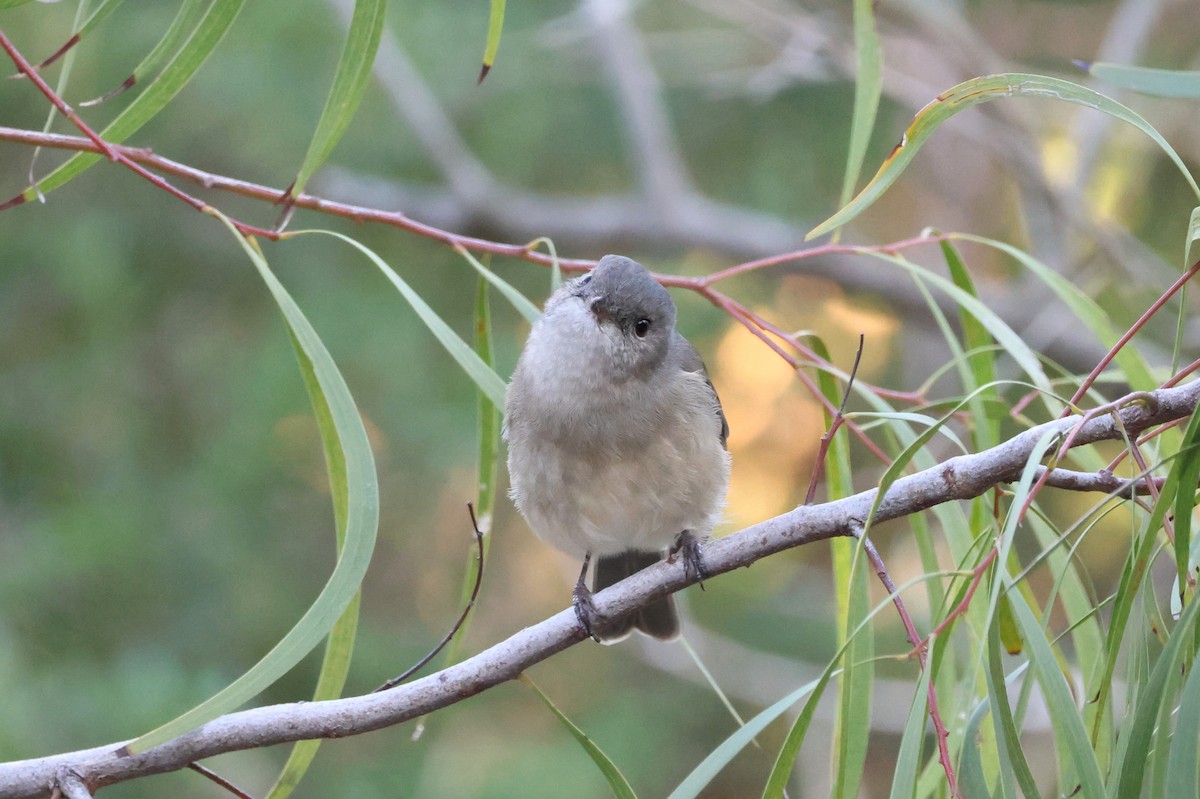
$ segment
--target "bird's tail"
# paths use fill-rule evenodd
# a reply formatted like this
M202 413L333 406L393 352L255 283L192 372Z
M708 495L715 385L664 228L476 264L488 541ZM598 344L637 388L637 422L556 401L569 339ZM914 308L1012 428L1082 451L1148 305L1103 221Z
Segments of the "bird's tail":
M673 596L668 595L637 612L595 631L603 643L614 643L625 638L635 628L648 635L661 640L673 640L680 635L680 623ZM659 561L663 553L628 550L615 555L599 557L596 565L593 590L597 592Z

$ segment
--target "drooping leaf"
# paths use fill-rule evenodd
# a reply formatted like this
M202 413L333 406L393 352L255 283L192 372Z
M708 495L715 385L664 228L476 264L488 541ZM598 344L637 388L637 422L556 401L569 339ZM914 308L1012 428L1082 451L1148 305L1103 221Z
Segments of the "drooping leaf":
M95 9L81 25L77 23L72 34L63 45L58 48L53 54L37 65L37 69L44 69L52 64L73 48L118 7L123 0L103 0L99 6Z
M301 364L301 370L318 425L328 472L337 534L337 547L339 554L344 545L350 497L345 456L340 443L338 431L321 386L312 367L312 362L304 354L303 349L293 335L292 340ZM340 698L348 674L356 636L361 600L359 591L330 631L312 700L318 701ZM303 740L295 743L277 779L267 795L267 799L286 799L299 784L313 760L321 744L321 740Z
M245 703L290 670L329 634L356 596L374 549L379 513L379 494L374 462L366 432L348 388L323 343L298 306L271 271L261 253L235 229L227 217L212 211L235 237L260 274L282 312L295 346L302 372L311 371L310 390L318 388L322 398L316 404L319 420L322 402L327 408L332 431L325 429L322 434L335 436L345 462L345 540L333 571L320 593L295 626L250 670L208 700L170 722L146 734L124 748L131 753L144 751L190 730ZM336 497L338 486L332 485Z
M1175 98L1200 98L1200 71L1190 71L1150 68L1102 62L1096 62L1089 64L1081 64L1089 74L1110 85L1135 91L1143 94Z
M576 740L600 770L607 781L615 799L636 799L636 796L628 782L613 761L576 725L571 721L527 675L523 674L518 678L531 689L543 702L560 722Z
M348 127L359 106L369 80L376 53L381 39L385 20L386 0L356 0L346 39L330 91L307 152L290 191L292 197L300 196L312 176L327 159Z
M846 167L839 205L844 206L852 197L862 169L878 109L882 87L882 53L876 26L873 0L854 0L853 9L856 64L855 91Z
M163 70L99 135L109 143L122 143L162 110L192 78L221 41L246 0L214 0L187 41ZM65 184L102 159L101 155L94 153L77 153L49 174L38 180L37 186L26 189L21 196L27 201L36 199L38 193L45 194Z
M366 255L397 289L435 337L472 380L497 408L505 406L506 383L440 316L381 258L369 248L348 236L329 230L302 230L287 234L285 238L315 234L327 235L345 242Z
M484 279L496 287L522 316L532 323L540 317L541 311L536 305L515 288L481 263L467 249L457 248L458 251Z
M170 26L156 45L142 60L122 83L99 98L81 103L82 106L94 105L142 82L150 75L155 73L180 47L187 39L196 27L204 8L205 0L184 0Z
M1165 139L1142 117L1127 107L1097 92L1066 80L1033 74L1005 73L968 80L940 95L918 113L895 148L872 179L852 201L807 234L806 241L825 234L848 223L876 201L905 170L925 141L943 124L959 112L978 104L1015 95L1052 98L1093 108L1130 124L1142 131L1162 149L1177 167L1196 195L1200 198L1200 188L1180 157Z

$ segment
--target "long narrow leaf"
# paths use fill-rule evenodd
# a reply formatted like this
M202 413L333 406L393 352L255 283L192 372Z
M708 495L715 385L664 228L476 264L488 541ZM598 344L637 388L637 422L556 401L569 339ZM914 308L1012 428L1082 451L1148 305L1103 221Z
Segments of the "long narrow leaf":
M1102 346L1111 347L1118 342L1121 332L1114 329L1109 315L1091 298L1075 285L1037 259L1009 244L982 236L959 234L953 238L979 243L1003 252L1016 260L1051 290L1093 334ZM1124 377L1135 390L1151 390L1159 384L1153 377L1150 368L1138 352L1130 346L1126 346L1117 353L1115 360L1124 372Z
M1012 603L1016 618L1028 647L1030 659L1037 674L1049 711L1060 758L1070 763L1081 787L1081 795L1087 797L1101 797L1105 795L1103 781L1090 743L1070 690L1044 632L1022 597L1014 592Z
M874 678L874 640L870 629L862 627L870 607L867 576L860 538L831 541L831 551L837 601L836 614L839 644L845 647L842 673L838 680L838 711L834 726L833 797L856 797L861 779L869 736L870 711ZM844 431L832 440L827 453L826 474L830 499L853 494L852 473L847 435ZM818 373L819 388L833 407L841 406L843 390L829 373ZM829 360L823 341L815 340L811 343L820 356ZM827 411L825 417L827 429L834 421ZM864 538L869 527L869 520L863 530Z
M1181 600L1189 579L1192 531L1192 517L1196 494L1195 486L1200 482L1200 414L1193 414L1186 430L1179 456L1172 466L1172 471L1178 470L1180 487L1175 496L1173 513L1175 538L1174 551L1177 568L1178 596Z
M752 718L715 748L669 795L667 799L694 799L730 761L772 722L785 713L789 708L822 685L831 674L827 673L820 679L811 681L798 688Z
M310 360L294 336L292 342L301 365L301 370L318 425L328 472L337 533L337 549L339 556L344 546L349 503L349 490L345 457L340 444L337 428ZM359 591L330 631L312 701L335 699L340 696L348 674L358 625L361 595ZM306 740L295 743L284 766L268 794L267 799L285 799L298 786L320 747L321 740Z
M481 83L493 66L501 38L505 13L505 0L490 0L489 22L485 47L480 74L477 80Z
M330 236L347 243L367 256L393 284L451 356L463 369L480 390L484 392L496 407L505 407L506 383L448 324L384 261L371 249L349 237L333 231L323 230L302 230L288 234L285 238L303 235L318 234Z
M839 671L834 668L837 661L836 657L826 668L812 690L811 696L793 724L784 742L779 751L763 792L763 799L782 799L799 752L829 680Z
M969 393L983 385L994 384L996 377L996 353L993 348L994 340L980 321L960 307L959 317L963 332L963 348L968 352L967 359L968 370L964 374L964 390ZM999 423L987 412L985 400L989 397L998 397L998 390L994 390L971 401L972 431L976 451L988 449L998 443ZM953 283L967 294L978 299L978 294L967 266L951 241L942 241L941 250Z
M477 523L484 537L481 544L482 556L487 564L491 538L490 533L497 495L500 440L500 411L488 396L480 390L478 402L478 492L476 496ZM480 277L476 297L474 350L488 367L494 367L494 355L488 286L488 281ZM465 605L471 598L479 571L476 559L480 554L474 550L466 563L460 595L460 605ZM458 661L473 615L468 615L445 651L444 661L448 666Z
M1108 84L1145 94L1163 97L1182 98L1200 98L1200 71L1189 71L1160 69L1100 62L1095 62L1085 67L1089 74Z
M1190 603L1173 630L1151 673L1150 677L1139 693L1133 725L1128 736L1128 743L1121 766L1115 795L1119 797L1133 797L1140 793L1144 771L1151 749L1161 702L1170 700L1164 689L1170 676L1178 673L1195 637L1197 622L1200 618L1200 600ZM1158 730L1160 745L1166 747L1165 730Z
M1200 748L1200 669L1193 663L1185 684L1177 710L1175 727L1169 748L1166 789L1165 796L1186 797L1200 796L1200 774L1198 770L1197 752Z
M890 795L890 799L911 799L914 795L920 762L922 745L924 737L931 670L927 668L922 671L917 683L897 754Z
M245 0L214 0L204 17L186 43L142 94L136 97L99 135L110 143L121 143L162 110L193 77L222 39L244 4ZM34 200L39 192L45 194L65 184L102 159L101 155L93 153L78 153L40 180L36 187L27 188L22 195L26 201Z
M159 41L120 85L100 98L80 104L89 105L110 97L143 81L149 75L155 73L172 54L176 52L196 27L204 8L205 0L184 0L170 26Z
M496 287L521 315L532 324L541 316L541 310L531 301L509 283L501 278L485 266L466 249L458 248L458 251L484 279Z
M853 8L856 67L855 91L846 167L839 205L844 206L853 196L863 165L878 109L882 87L882 55L875 19L873 0L854 0Z
M373 552L379 517L379 494L374 462L366 432L348 387L321 340L290 295L269 268L261 253L239 234L226 217L213 211L238 241L259 272L283 314L286 323L297 345L302 370L311 369L326 404L346 465L346 540L334 569L319 595L293 628L250 670L205 702L172 721L144 735L126 747L129 752L141 752L177 736L245 703L287 672L325 638L356 595Z
M384 28L386 0L356 0L346 39L328 97L307 152L290 192L293 197L300 195L311 177L329 156L349 125L359 106L367 85Z
M849 203L806 235L807 240L820 236L844 225L856 217L877 200L905 170L925 141L944 123L962 110L984 102L1017 95L1051 98L1096 109L1132 125L1150 137L1167 155L1177 167L1196 195L1200 198L1200 188L1180 157L1165 139L1142 117L1127 107L1097 92L1066 80L1033 74L1006 73L966 80L945 92L919 111L898 144L866 187Z
M521 674L519 679L536 694L577 741L601 771L607 781L616 799L636 799L636 796L628 782L615 764L584 732L567 717L556 706L527 675Z
M1191 211L1184 249L1185 254L1184 261L1184 269L1189 268L1200 259L1200 207L1196 207Z

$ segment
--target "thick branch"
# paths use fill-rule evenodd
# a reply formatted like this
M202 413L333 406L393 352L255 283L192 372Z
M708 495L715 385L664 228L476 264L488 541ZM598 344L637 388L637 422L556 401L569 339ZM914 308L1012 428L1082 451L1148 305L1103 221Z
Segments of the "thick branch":
M121 758L115 753L124 742L49 757L0 764L0 799L47 798L64 773L73 773L92 789L150 774L178 770L191 762L223 753L310 738L340 738L391 726L447 706L518 676L522 671L585 639L573 610L567 609L452 667L385 692L337 700L276 705L229 714L147 752ZM897 480L879 506L875 521L879 522L910 515L942 503L977 497L994 485L1018 479L1039 437L1054 429L1064 435L1080 421L1077 417L1052 421L1026 431L1003 444L980 453L955 457L933 468ZM821 505L806 505L710 543L704 550L706 568L714 576L750 565L769 555L808 543L844 535L867 518L878 493L874 489ZM1119 422L1110 415L1086 420L1073 438L1076 446L1138 434L1148 428L1191 415L1200 400L1199 380L1185 386L1149 392L1118 412ZM622 615L691 584L682 562L661 562L594 596L597 609L602 615Z

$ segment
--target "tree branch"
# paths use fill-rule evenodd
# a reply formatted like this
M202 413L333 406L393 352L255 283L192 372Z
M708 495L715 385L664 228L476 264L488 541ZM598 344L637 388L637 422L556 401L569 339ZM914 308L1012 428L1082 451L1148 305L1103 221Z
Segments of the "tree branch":
M385 692L336 700L275 705L228 714L147 752L121 757L116 752L125 742L43 758L0 764L0 799L42 799L51 795L64 774L73 773L91 790L139 777L181 769L194 761L223 753L313 738L341 738L391 726L456 703L496 685L516 678L522 671L587 638L570 607L445 670ZM1184 386L1140 394L1141 401L1104 416L1081 421L1082 417L1054 420L1025 431L1006 442L984 452L954 457L935 467L896 480L879 506L874 523L910 515L946 502L974 498L997 484L1018 479L1037 441L1049 430L1065 435L1076 426L1074 446L1121 438L1192 414L1200 401L1200 380ZM876 488L823 505L805 505L707 544L704 559L711 577L740 568L780 551L850 533L867 518L876 499ZM624 615L691 584L682 562L663 561L595 595L596 608L602 616Z

